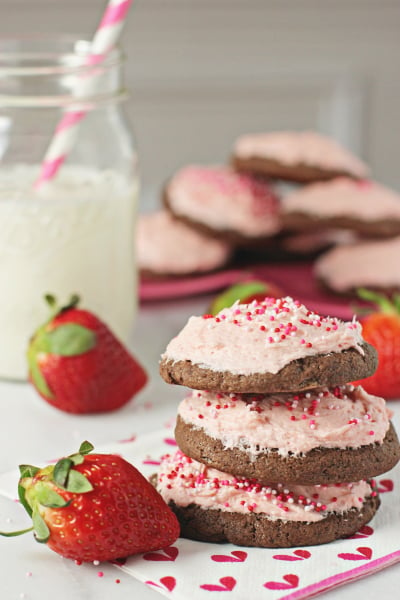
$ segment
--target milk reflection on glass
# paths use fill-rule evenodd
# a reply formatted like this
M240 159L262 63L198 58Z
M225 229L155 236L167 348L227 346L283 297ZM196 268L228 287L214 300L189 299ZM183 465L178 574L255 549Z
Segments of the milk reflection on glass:
M22 165L0 166L0 368L0 377L21 379L26 377L27 369L25 356L29 338L37 327L48 318L49 312L43 297L46 292L55 294L60 302L66 302L72 293L78 293L82 298L82 306L94 311L126 343L131 331L136 304L136 278L134 264L134 228L138 186L133 178L126 179L116 171L65 165L56 178L39 191L34 191L33 184L39 172L39 166Z

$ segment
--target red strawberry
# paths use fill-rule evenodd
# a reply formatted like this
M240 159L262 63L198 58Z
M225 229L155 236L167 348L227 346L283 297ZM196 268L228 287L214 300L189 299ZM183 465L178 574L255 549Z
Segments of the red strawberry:
M362 385L366 391L374 395L382 396L386 398L400 398L400 295L394 295L392 301L386 297L366 290L359 290L359 294L363 299L372 301L379 307L379 311L372 313L362 320L362 331L364 339L376 348L378 355L378 368L373 375L356 383Z
M56 308L54 298L47 296L47 300L54 310L51 318L35 332L30 342L28 351L29 377L38 392L47 402L64 411L74 413L95 413L115 410L129 401L147 382L146 372L102 321L88 311L76 308L80 298L74 296L68 305L60 309Z
M249 280L232 285L217 296L212 303L210 307L209 313L215 315L223 309L232 306L233 303L238 300L240 304L247 304L254 300L263 301L268 296L278 298L284 295L277 285L259 280Z
M134 554L161 549L175 542L179 534L179 525L176 517L156 490L135 467L118 455L108 454L89 454L94 447L85 441L79 449L79 453L61 459L54 465L40 469L29 465L20 465L21 476L18 488L20 500L28 513L32 517L33 527L22 531L0 534L9 537L22 534L34 530L36 541L48 544L51 549L64 557L84 562L116 560Z

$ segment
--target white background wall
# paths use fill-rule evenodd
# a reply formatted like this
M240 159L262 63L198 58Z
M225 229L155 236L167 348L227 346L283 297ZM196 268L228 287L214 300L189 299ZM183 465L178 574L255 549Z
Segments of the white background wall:
M214 162L226 159L235 136L245 131L287 128L316 128L334 135L363 156L371 165L376 178L400 189L400 0L136 0L124 36L124 45L128 55L127 80L132 93L129 110L137 135L145 184L156 189L175 168L189 161ZM82 32L90 37L105 4L104 0L0 0L0 32L53 30L63 32Z

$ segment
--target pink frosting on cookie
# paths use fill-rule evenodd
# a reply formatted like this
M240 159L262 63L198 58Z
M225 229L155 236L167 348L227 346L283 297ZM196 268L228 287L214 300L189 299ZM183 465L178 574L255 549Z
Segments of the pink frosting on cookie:
M384 219L400 219L400 195L386 187L371 181L356 181L342 177L329 182L317 183L302 187L283 198L282 203L284 213L301 213L323 218L342 217L352 217L362 221L374 221Z
M362 161L338 144L335 140L312 131L297 132L291 131L276 132L244 135L237 139L234 148L234 154L239 158L247 159L256 157L275 160L289 166L303 164L330 170L347 172L357 177L367 177L368 169Z
M235 304L231 307L220 311L216 316L204 315L200 317L192 317L178 335L169 343L163 358L175 361L189 360L195 365L216 371L229 371L235 374L250 375L254 373L276 373L288 364L296 359L354 348L363 353L362 345L361 326L358 321L344 322L334 317L323 317L309 310L297 300L287 297L282 299L266 298L262 303L254 301L249 304Z
M194 391L180 403L178 413L184 422L204 431L210 437L219 439L226 448L240 448L253 457L271 448L278 449L279 453L284 456L289 454L300 455L318 447L325 448L355 448L377 442L382 442L389 427L389 413L383 399L369 394L360 387L348 386L338 386L330 389L324 388L306 393L263 396L248 396L200 391Z
M305 486L297 485L274 484L270 486L263 486L252 479L239 478L208 467L187 457L178 450L174 455L167 455L163 457L158 475L157 488L166 502L172 501L179 506L197 505L204 509L218 509L225 512L248 513L260 513L270 520L299 521L313 522L322 520L332 512L342 513L352 508L361 509L364 500L375 493L366 481L345 484Z
M230 245L223 241L208 237L172 218L167 211L159 211L154 213L139 215L136 246L138 265L140 269L147 269L158 274L174 274L179 275L183 274L209 271L222 266L229 258L231 251Z
M400 236L389 240L360 242L355 244L336 247L319 258L315 265L315 274L337 292L342 292L362 286L384 288L400 288L400 271L398 264L400 253Z
M206 225L218 231L233 231L248 237L268 236L276 233L280 228L278 199L271 187L266 181L254 178L248 175L238 174L228 167L217 166L213 167L196 166L186 166L176 173L168 183L166 191L170 207L174 214L186 217L193 221Z

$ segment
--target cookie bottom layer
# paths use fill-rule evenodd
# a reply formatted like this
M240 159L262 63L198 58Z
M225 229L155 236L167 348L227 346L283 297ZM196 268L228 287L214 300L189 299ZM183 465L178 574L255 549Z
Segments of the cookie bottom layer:
M267 394L283 392L298 392L319 387L340 385L367 377L375 372L377 365L377 354L375 349L365 341L362 345L364 355L352 348L338 352L332 352L328 354L319 354L295 360L286 365L277 373L254 373L247 375L233 373L229 371L216 371L193 364L188 360L172 360L165 357L160 364L160 374L166 382L185 386L194 389L231 393L256 393Z
M315 166L302 163L291 165L284 164L276 160L258 157L240 158L234 155L231 160L232 165L237 171L257 175L263 175L275 179L285 180L300 183L310 183L320 181L326 181L343 176L357 179L353 174L344 170L338 170L326 169Z
M315 448L301 456L281 456L277 450L272 449L258 455L252 459L245 450L237 448L225 448L220 440L207 435L203 430L191 425L178 416L175 432L175 437L180 450L189 457L209 466L236 476L254 478L266 485L281 482L304 485L333 484L339 482L350 482L377 476L388 471L396 465L400 458L400 447L396 432L391 424L382 443L375 443L357 448Z
M261 514L228 512L212 509L204 509L194 504L185 507L179 506L172 502L168 503L176 515L181 525L181 536L190 539L208 542L228 542L241 546L280 548L323 544L344 537L352 535L373 518L379 506L380 502L378 497L370 497L365 500L361 510L352 509L342 514L332 513L322 520L313 522L270 520Z
M379 238L392 237L400 234L400 222L397 218L389 219L378 219L375 221L367 221L351 217L339 216L333 217L320 217L304 213L296 212L283 214L282 220L284 230L308 232L323 228L328 229L348 229L356 232L362 235Z

